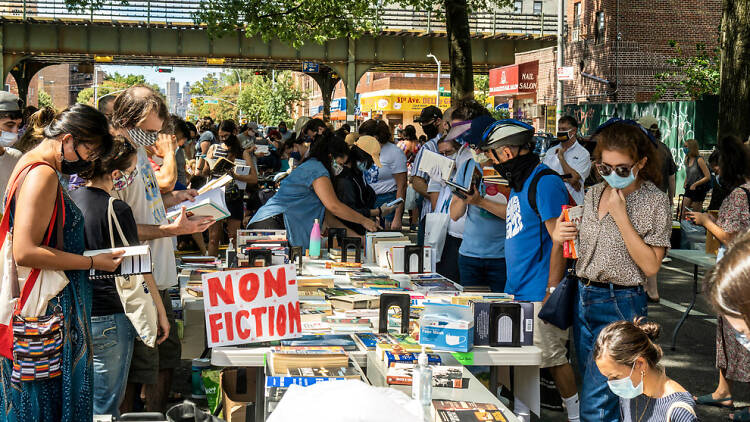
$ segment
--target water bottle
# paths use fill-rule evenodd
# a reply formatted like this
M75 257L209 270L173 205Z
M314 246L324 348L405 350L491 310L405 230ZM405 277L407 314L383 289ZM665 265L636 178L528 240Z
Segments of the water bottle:
M320 229L319 220L315 219L310 236L309 251L309 256L312 258L316 258L320 257L321 241L321 233Z
M418 364L412 374L412 398L420 402L421 406L431 406L432 382L432 370L428 364L428 358L424 345L422 351L418 357Z

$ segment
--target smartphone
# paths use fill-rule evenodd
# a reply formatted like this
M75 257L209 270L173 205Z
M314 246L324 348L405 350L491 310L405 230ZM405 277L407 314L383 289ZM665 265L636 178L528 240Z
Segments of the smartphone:
M404 199L399 197L392 201L385 204L386 207L392 207L404 202Z

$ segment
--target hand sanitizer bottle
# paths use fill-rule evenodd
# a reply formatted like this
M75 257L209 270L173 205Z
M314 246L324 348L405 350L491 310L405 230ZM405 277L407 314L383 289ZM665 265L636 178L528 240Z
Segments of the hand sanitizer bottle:
M309 256L312 258L317 258L320 256L321 242L321 234L320 227L318 219L315 219L310 236L309 251Z
M232 241L232 239L230 239L226 251L226 268L232 268L237 265L236 264L236 251Z
M432 382L432 370L428 364L428 358L424 345L418 357L418 364L412 374L412 398L419 401L422 406L431 406Z

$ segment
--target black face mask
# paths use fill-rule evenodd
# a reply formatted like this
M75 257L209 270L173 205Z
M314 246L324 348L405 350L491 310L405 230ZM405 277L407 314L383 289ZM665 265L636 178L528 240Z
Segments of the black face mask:
M280 127L279 130L279 132L283 134L287 132L287 128L285 127Z
M509 186L516 192L520 192L523 188L525 182L534 169L539 163L539 157L531 152L524 155L519 155L503 163L495 164L493 166L496 171L509 182ZM492 154L496 154L493 150Z
M422 128L425 134L428 138L428 140L435 138L438 135L439 131L437 125L433 123L426 125L422 125Z
M61 144L61 173L68 175L77 174L81 172L90 168L92 163L83 159L80 155L74 146L74 151L79 160L73 161L69 161L65 159L63 146Z

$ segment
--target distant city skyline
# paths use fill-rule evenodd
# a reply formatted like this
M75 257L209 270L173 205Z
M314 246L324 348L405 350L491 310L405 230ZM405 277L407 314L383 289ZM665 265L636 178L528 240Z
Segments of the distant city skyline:
M161 66L136 66L114 65L99 65L98 67L105 72L111 74L117 72L121 74L143 75L147 83L158 85L162 89L166 91L166 87L171 78L175 78L175 81L182 85L187 82L192 85L201 80L210 73L220 74L225 68L213 67L170 67L174 70L170 73L160 73L155 70Z

